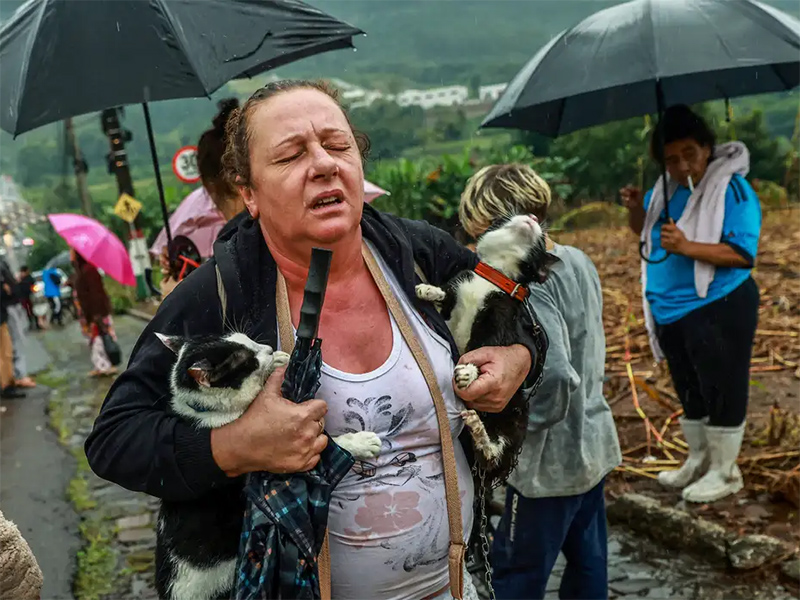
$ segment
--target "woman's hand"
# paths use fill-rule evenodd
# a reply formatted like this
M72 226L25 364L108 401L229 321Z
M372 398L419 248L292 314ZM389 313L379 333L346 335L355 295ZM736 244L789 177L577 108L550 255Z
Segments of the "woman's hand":
M161 296L162 300L171 293L180 282L172 277L169 260L167 247L165 244L159 256L159 260L162 276L160 287Z
M508 347L484 347L468 352L460 357L459 364L471 363L479 369L479 377L465 389L455 388L457 394L469 408L485 412L497 413L504 409L512 397L522 385L531 367L531 352L523 345L518 344Z
M624 205L630 210L643 209L643 195L641 189L633 186L627 186L619 190L620 195Z
M661 231L661 245L664 250L673 254L684 255L688 240L683 232L675 224L671 219L670 222L662 226Z
M628 216L629 226L637 235L641 234L644 224L646 213L643 202L643 195L641 189L633 186L627 186L619 190L619 193L623 203L629 211Z
M159 262L162 274L162 277L167 278L171 276L169 259L167 246L165 245L162 249L159 258Z
M324 417L327 412L327 404L321 400L311 400L298 404L282 397L280 390L284 375L285 367L274 371L261 391L244 414L237 420L220 428L213 429L211 435L212 454L219 467L232 477L255 471L267 471L273 473L294 473L307 471L317 464L321 453L327 445L327 437L324 433Z

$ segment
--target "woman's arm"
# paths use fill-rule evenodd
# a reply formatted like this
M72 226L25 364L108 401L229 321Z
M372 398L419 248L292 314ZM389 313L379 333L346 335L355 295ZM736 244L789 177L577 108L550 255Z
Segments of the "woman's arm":
M743 268L753 268L753 262L729 244L723 243L714 244L689 241L681 230L673 222L662 226L661 232L661 245L666 251L720 267Z
M571 350L567 326L560 311L554 301L546 283L542 285L532 286L528 301L534 306L541 324L549 336L549 347L545 363L543 379L539 391L529 399L529 415L528 424L529 430L540 431L551 427L564 419L568 413L571 395L577 388L582 380L571 364Z
M216 295L216 281L212 263L211 268L200 269L162 304L157 314L141 335L132 353L128 369L120 375L108 394L85 445L86 454L92 469L98 476L132 490L171 500L187 500L199 497L213 488L231 481L217 465L212 455L210 430L197 429L167 412L170 393L168 378L175 357L155 336L156 332L171 335L201 335L222 331L220 311ZM190 331L182 331L185 324Z

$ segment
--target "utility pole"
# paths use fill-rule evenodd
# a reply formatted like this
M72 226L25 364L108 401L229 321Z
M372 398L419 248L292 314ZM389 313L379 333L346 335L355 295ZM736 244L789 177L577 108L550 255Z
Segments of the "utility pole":
M83 213L87 216L93 217L91 198L89 194L86 175L88 171L88 166L79 148L75 134L72 118L67 118L65 121L65 132L67 144L72 151L74 170L76 178L78 193L81 201Z
M132 133L128 130L122 128L119 117L123 109L119 107L112 107L101 112L101 125L104 133L110 140L110 151L107 155L107 166L109 174L114 174L117 180L119 196L126 194L135 199L133 183L124 143L132 141ZM139 225L138 215L133 223L129 223L130 240L129 245L129 251L133 268L137 281L137 297L141 300L149 296L145 272L149 267L149 258L144 238Z

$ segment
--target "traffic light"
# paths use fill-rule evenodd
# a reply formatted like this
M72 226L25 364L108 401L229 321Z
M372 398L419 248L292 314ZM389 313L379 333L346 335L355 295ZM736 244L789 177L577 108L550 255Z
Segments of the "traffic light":
M110 151L106 156L108 173L116 176L120 194L125 193L134 196L133 185L130 173L125 143L130 142L133 137L131 131L123 128L120 123L121 108L117 107L104 110L101 114L101 124L104 134L109 138L110 146Z

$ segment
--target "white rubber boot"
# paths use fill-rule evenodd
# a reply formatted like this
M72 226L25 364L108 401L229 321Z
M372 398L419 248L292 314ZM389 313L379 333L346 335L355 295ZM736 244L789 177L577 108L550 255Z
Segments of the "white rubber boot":
M658 482L666 487L677 488L684 488L704 473L709 464L704 421L681 418L679 421L686 441L689 447L688 457L683 465L677 470L663 471L658 474Z
M742 489L743 481L741 473L736 463L742 443L745 427L744 423L738 427L718 427L706 426L706 435L710 459L710 467L707 473L700 479L683 490L682 496L687 502L704 503L710 503L736 493Z

